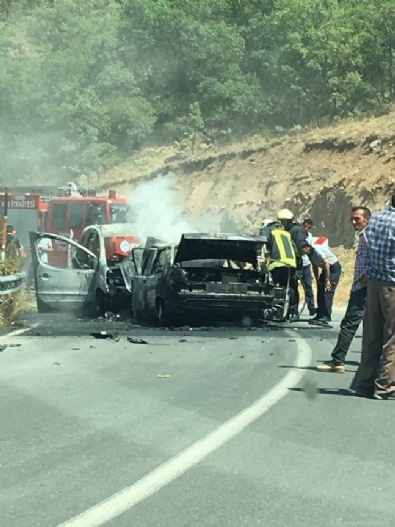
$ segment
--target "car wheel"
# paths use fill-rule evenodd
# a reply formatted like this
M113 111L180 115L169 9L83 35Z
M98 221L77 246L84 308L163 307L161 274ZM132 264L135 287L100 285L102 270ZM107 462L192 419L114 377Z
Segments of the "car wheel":
M107 301L106 297L102 291L98 290L95 297L94 314L96 317L100 317L104 316L104 315L107 310Z

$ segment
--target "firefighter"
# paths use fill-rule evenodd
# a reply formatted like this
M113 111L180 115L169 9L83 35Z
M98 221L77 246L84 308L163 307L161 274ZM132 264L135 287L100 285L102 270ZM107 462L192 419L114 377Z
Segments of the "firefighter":
M295 254L296 265L295 273L292 274L290 284L292 291L290 302L290 317L294 320L299 319L299 301L298 280L297 271L302 272L302 260L297 249L301 243L307 239L307 233L300 223L295 220L292 212L288 209L281 209L277 215L277 222L273 222L274 225L280 226L289 233L292 241ZM261 234L265 227L263 225L261 232Z
M296 318L292 308L296 304L294 283L297 263L295 247L290 232L285 229L280 221L265 220L261 226L260 235L266 237L266 252L265 256L267 263L267 268L271 275L274 283L284 288L289 287L290 295L290 308L286 318L291 319ZM299 313L296 309L296 315Z

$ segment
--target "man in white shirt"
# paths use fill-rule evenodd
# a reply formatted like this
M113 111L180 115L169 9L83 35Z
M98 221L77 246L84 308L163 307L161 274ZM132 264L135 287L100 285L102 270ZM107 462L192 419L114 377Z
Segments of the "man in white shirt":
M49 259L48 254L48 253L53 251L53 248L51 239L46 237L42 237L37 245L38 252L40 260L41 263L48 264Z
M315 307L315 302L313 289L312 284L312 268L310 260L307 255L303 255L302 260L302 278L306 301L310 316L311 315L316 315L317 311ZM305 218L301 224L306 233L308 243L312 246L313 237L311 233L311 230L313 226L313 222L310 218Z
M313 248L306 240L299 245L299 251L302 256L307 255L313 267L313 270L317 285L317 293L318 307L316 317L309 322L316 325L328 325L331 319L334 294L340 279L342 269L337 257L328 249L324 248Z

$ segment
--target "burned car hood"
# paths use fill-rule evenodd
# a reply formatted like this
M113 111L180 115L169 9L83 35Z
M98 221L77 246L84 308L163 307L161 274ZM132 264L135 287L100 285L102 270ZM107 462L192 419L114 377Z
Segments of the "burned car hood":
M256 263L258 254L262 251L263 244L267 242L266 237L260 236L246 236L226 234L183 234L182 236L175 255L174 263L186 262L186 261L206 259L226 259L254 264Z

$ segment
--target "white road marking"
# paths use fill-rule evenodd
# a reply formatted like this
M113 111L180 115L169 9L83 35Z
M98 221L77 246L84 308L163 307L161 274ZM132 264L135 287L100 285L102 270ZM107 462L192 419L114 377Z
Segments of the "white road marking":
M152 495L196 465L237 435L262 416L289 393L289 389L298 384L304 375L304 369L293 369L266 394L238 414L221 425L215 430L151 472L135 483L60 525L57 527L98 527L117 517ZM297 349L297 357L294 368L305 368L311 364L312 356L312 351L306 340L297 337L296 341Z
M11 332L0 336L0 340L6 339L12 337L18 336L22 334L35 327L36 326L31 326L33 327L28 327L17 330L15 330Z

